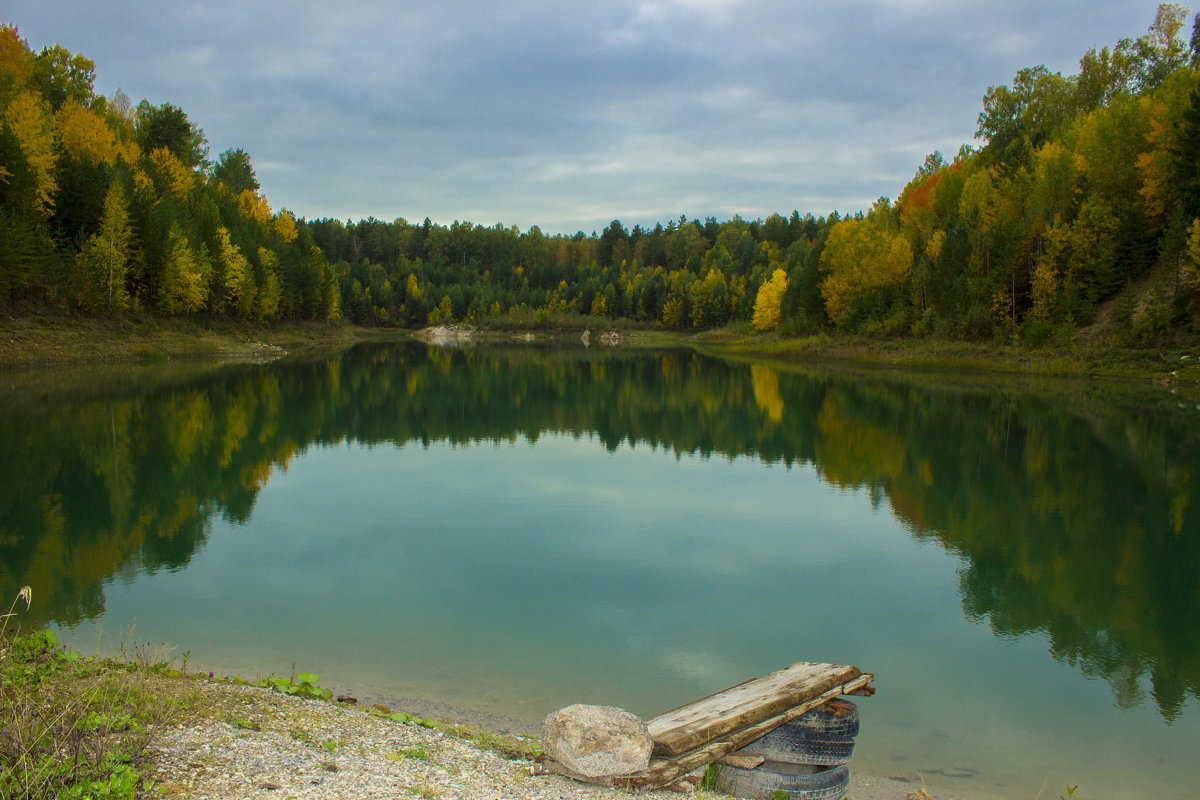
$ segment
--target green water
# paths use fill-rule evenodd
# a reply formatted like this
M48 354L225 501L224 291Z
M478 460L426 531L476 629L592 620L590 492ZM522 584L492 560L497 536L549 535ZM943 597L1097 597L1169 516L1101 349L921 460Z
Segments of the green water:
M1200 787L1200 409L1160 390L1143 395L1104 385L967 381L734 363L683 351L629 352L520 348L433 350L414 344L380 344L268 364L0 374L0 597L32 585L36 612L86 653L166 643L190 654L190 668L248 676L311 669L331 688L373 698L414 698L535 724L548 712L572 702L614 704L648 716L800 659L854 664L877 674L878 695L859 701L864 726L851 768L864 774L922 777L933 790L1019 798L1056 795L1066 783L1082 784L1082 798L1195 798Z

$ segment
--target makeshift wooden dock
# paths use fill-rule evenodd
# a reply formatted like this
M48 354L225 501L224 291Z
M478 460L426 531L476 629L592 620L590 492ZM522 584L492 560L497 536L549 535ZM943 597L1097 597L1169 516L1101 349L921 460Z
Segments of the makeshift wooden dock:
M605 783L637 790L650 790L674 784L690 774L737 751L791 720L844 694L872 695L874 674L861 672L857 667L800 662L776 672L747 681L647 720L647 726L654 744L653 755L647 768L636 773L606 778Z

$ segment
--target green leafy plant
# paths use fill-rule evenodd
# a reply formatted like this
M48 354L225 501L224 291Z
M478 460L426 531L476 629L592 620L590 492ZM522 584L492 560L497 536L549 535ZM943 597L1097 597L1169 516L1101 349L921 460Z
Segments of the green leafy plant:
M133 800L138 796L137 791L140 774L127 764L118 763L113 765L111 774L105 779L76 784L68 789L61 797L71 800ZM145 784L146 790L153 787L149 784Z
M427 728L434 729L438 727L437 723L433 720L428 718L423 718L402 712L395 712L391 713L379 713L379 716L395 721Z
M248 685L264 688L268 688L285 694L313 699L331 700L333 696L332 690L318 686L319 675L308 672L300 672L292 678L279 677L272 675L265 679L252 682Z
M138 723L133 717L126 713L118 711L101 711L99 712L89 712L83 724L83 729L89 731L103 730L114 731L122 731L136 727Z
M1078 789L1078 785L1073 786L1068 784L1065 788L1065 794L1059 794L1059 800L1070 800L1073 798L1076 791Z

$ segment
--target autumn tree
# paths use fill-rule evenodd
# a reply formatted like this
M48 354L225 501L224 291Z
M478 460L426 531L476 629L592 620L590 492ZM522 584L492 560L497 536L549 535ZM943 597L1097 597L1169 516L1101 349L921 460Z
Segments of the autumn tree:
M780 268L775 270L770 279L764 282L759 288L755 302L752 323L757 330L766 331L775 329L780 324L782 301L787 289L787 274L784 269Z
M222 308L242 318L249 318L253 311L257 290L253 271L248 261L236 244L231 243L228 229L221 227L217 229L214 256L216 301L212 304L218 310Z
M112 166L117 159L116 141L113 132L102 115L83 106L71 98L59 107L54 116L54 124L58 138L65 152L75 158Z
M125 284L127 267L131 257L132 238L126 197L120 183L113 180L104 198L103 212L97 231L89 237L76 259L75 287L81 307L94 311L102 308L110 312L122 310L128 306L128 295Z
M908 277L913 261L912 251L908 242L899 231L887 232L871 218L862 220L846 219L832 228L820 259L821 268L824 276L819 287L830 320L836 323L852 300L881 289L898 286Z
M21 198L26 210L41 214L48 213L52 208L58 187L55 177L54 125L48 106L37 93L25 90L15 96L4 111L3 130L11 135L27 168L29 178L26 196ZM8 179L12 180L13 172L6 169Z
M169 232L168 245L161 273L158 294L159 309L169 314L189 314L202 310L209 296L212 273L212 265L206 252L194 249L183 231L177 224L173 224Z
M278 256L275 252L262 246L258 250L258 266L254 275L254 281L258 288L254 304L254 316L260 320L272 320L278 315L281 297Z
M35 58L24 41L20 37L16 26L0 25L0 102L19 88L24 88L33 71Z

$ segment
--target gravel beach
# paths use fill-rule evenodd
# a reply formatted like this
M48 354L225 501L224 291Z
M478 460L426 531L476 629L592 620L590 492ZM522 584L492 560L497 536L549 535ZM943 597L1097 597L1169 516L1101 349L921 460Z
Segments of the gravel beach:
M586 784L547 772L537 763L506 758L486 749L488 741L371 714L368 706L306 700L252 687L217 681L203 681L196 684L207 713L159 730L149 763L150 777L163 797L221 800L253 798L322 800L419 797L444 800L473 799L565 800L569 798L628 799L629 791ZM890 779L853 775L849 800L903 800L919 786ZM678 792L663 790L641 794L648 798L680 798ZM939 794L936 800L973 800L965 795ZM725 796L697 790L695 798L714 800Z

